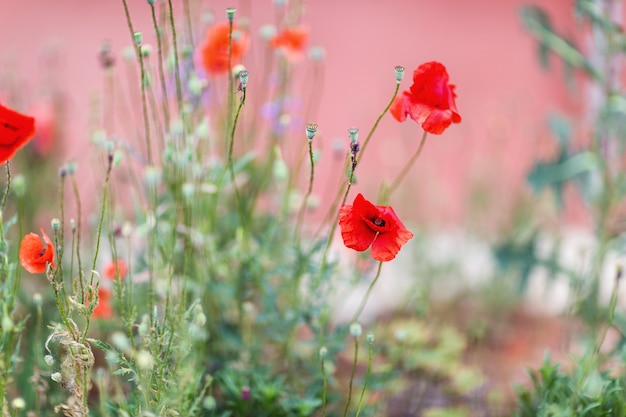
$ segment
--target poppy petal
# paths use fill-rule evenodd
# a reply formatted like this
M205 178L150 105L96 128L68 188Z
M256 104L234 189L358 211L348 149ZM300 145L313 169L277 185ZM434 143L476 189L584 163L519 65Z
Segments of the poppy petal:
M376 232L370 229L366 223L362 219L353 206L346 205L340 208L339 224L343 240L346 247L359 251L365 251L372 243L376 236Z
M27 144L30 139L34 136L35 130L35 118L24 115L1 105L0 106L0 163L3 163L12 158L17 151Z

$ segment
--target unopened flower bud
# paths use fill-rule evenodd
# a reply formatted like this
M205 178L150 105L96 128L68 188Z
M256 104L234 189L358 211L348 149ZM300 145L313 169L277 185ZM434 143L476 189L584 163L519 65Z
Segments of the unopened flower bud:
M317 131L318 125L315 123L308 123L306 126L306 134L309 141L311 141L314 137Z
M13 191L17 197L22 197L25 195L26 187L26 182L24 176L20 174L17 174L13 179Z
M351 129L350 127L348 131L350 139L352 143L357 143L358 139L359 128L353 127Z
M24 409L26 405L24 398L18 397L14 399L13 399L11 403L12 408L18 410Z
M374 335L372 334L374 333L368 333L366 337L369 344L373 344L375 339Z
M216 407L216 402L215 398L211 396L208 396L204 398L203 403L203 407L208 410L214 410Z
M155 0L147 0L147 2L149 5L153 5L155 4Z
M325 56L325 50L323 47L319 46L314 46L309 49L308 54L309 58L314 62L318 62L323 60Z
M56 382L58 383L62 381L62 374L59 372L55 372L51 374L51 379Z
M395 70L395 74L396 82L399 84L402 80L404 75L405 69L405 68L401 66L397 66L393 69Z
M231 7L230 7L226 9L226 14L229 21L233 21L235 16L236 9Z
M33 301L35 305L40 306L41 306L42 302L42 295L38 292L33 295Z
M349 330L351 335L356 338L359 337L362 333L362 329L361 325L357 322L355 322L350 325L350 329Z
M326 347L324 346L322 346L319 351L319 354L320 358L325 358L327 355L328 351Z
M141 32L138 31L133 33L133 37L136 44L136 45L141 46L143 39L143 37L142 32Z
M140 51L143 58L149 58L152 52L152 46L148 44L144 44L140 46Z
M58 232L59 231L61 226L61 222L60 219L56 218L53 218L51 221L51 227L54 232Z
M275 26L270 24L267 24L260 27L259 33L262 40L267 41L271 40L272 39L276 36L277 30Z
M55 360L53 356L51 355L45 355L44 358L44 363L45 361L46 365L51 366L54 364Z
M243 88L246 88L247 86L249 75L249 74L247 70L243 70L239 72L239 79L241 83Z

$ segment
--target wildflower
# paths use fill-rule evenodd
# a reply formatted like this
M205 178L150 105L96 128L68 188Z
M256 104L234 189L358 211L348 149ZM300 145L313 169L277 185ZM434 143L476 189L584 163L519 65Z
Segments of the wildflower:
M222 73L228 72L230 27L228 23L221 23L210 28L207 32L206 39L199 52L201 63L207 73L211 75L218 75ZM238 64L242 56L247 51L248 45L248 34L238 30L236 25L233 25L233 30L231 46L231 64L233 67Z
M363 251L372 246L371 255L377 261L389 261L395 258L401 247L413 237L413 233L407 230L390 206L376 206L367 200L359 192L352 205L343 205L340 210L339 223L343 240L346 247L359 251Z
M441 134L452 123L461 123L461 117L456 107L455 100L456 95L454 91L455 86L449 83L449 77L444 65L434 61L420 65L413 73L413 84L408 91L404 91L402 96L396 98L391 107L390 111L394 118L401 122L406 121L407 115L420 124L425 131L434 134Z
M125 261L121 259L117 259L117 261L112 260L105 266L104 271L104 276L111 280L116 280L119 275L119 279L123 279L127 272L127 266Z
M0 104L0 163L3 163L12 158L14 154L31 140L35 133L35 118L21 114Z
M27 234L22 240L19 252L20 263L27 271L33 274L45 272L48 262L54 268L56 267L54 261L54 248L52 242L43 229L42 227L40 230L43 238L34 233Z
M107 319L113 317L113 310L110 303L111 293L106 289L102 287L98 289L98 305L94 309L92 317L95 318L100 318Z
M307 27L303 26L297 26L299 27L286 28L281 31L270 41L270 45L283 54L287 61L294 62L298 61L304 56L305 48L309 35L309 31Z

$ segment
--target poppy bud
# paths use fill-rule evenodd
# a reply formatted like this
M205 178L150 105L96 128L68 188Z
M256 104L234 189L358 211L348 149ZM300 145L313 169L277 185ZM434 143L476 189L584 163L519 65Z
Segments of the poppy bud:
M20 397L16 397L18 398L13 399L11 403L12 408L16 410L20 410L25 408L26 404L24 399Z
M55 361L53 356L51 355L45 355L44 357L44 361L48 366L52 366L53 365Z
M397 66L393 69L395 69L395 74L396 82L399 84L402 80L404 75L405 69L405 68L401 66Z
M60 230L61 222L58 218L53 218L51 221L51 225L52 229L54 232L58 232Z
M324 358L326 357L328 352L326 347L324 346L322 346L319 351L319 354L320 358Z
M371 345L373 344L375 339L373 333L368 333L367 336L367 342Z
M350 333L353 337L358 338L362 333L362 329L361 325L357 322L355 322L350 325L350 330L349 328Z
M143 39L143 37L142 32L141 32L138 31L133 33L133 37L136 44L136 45L141 46Z
M144 44L140 46L140 50L142 57L147 58L151 55L152 51L152 46L148 44Z
M23 197L25 193L26 189L26 182L24 176L20 174L19 174L14 177L13 182L13 190L16 196L19 197Z
M262 40L267 41L271 40L272 39L276 36L277 30L275 26L270 24L267 24L260 27L259 33Z
M58 383L62 381L62 374L59 372L55 372L51 374L51 379L56 382Z
M311 141L314 137L317 131L318 125L315 123L308 123L306 126L306 134L309 141Z
M147 3L151 5L154 5L155 4L155 0L147 0Z
M228 20L232 22L234 20L236 9L231 7L226 9L226 13Z
M325 56L325 50L323 47L319 46L314 46L309 49L308 54L310 59L315 62L318 62L323 60Z
M348 130L348 131L350 139L353 144L356 143L357 143L359 130L358 128L353 127Z
M248 81L249 74L247 70L243 70L239 72L239 79L241 83L243 88L246 88Z

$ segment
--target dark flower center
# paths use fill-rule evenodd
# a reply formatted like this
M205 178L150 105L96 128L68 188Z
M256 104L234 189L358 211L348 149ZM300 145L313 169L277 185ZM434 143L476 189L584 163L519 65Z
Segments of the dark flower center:
M378 226L379 227L384 227L385 225L385 220L384 220L380 218L375 218L373 221L374 225Z

